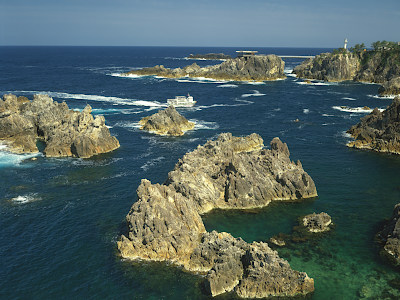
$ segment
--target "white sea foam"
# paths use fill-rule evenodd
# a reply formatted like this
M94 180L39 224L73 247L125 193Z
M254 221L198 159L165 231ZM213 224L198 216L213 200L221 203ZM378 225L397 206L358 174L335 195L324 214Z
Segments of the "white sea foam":
M354 101L357 99L349 97L348 97L344 97L341 99L346 100Z
M256 85L265 85L266 83L265 82L253 81L246 81L243 83L247 84Z
M253 90L253 93L251 94L244 94L240 96L244 98L248 97L261 96L265 96L266 94L261 93L257 90Z
M304 110L303 108L303 113L306 114L308 114L310 112L309 109L305 108Z
M29 193L31 194L21 195L20 195L11 199L12 202L18 204L24 204L35 201L42 199L36 195L38 194L36 193Z
M195 127L194 130L198 130L202 129L209 130L214 130L219 128L219 125L215 122L203 121L195 119L188 120L195 123Z
M139 122L122 121L115 123L114 126L115 127L119 127L131 129L140 129L142 125L139 124Z
M289 74L291 74L293 71L293 69L284 69L284 73Z
M377 99L393 99L397 96L395 95L388 95L384 96L376 95L366 95L369 97Z
M297 75L293 73L287 73L286 76L297 78Z
M192 83L200 83L205 84L203 83L219 84L223 84L230 81L226 80L217 80L209 78L201 77L185 77L189 79L181 79L183 78L176 79L177 82Z
M41 155L41 153L23 154L15 154L8 151L8 149L7 145L3 144L0 143L0 167L11 166L20 166L23 161L36 157Z
M322 116L327 117L334 117L334 115L324 114L322 114Z
M238 86L239 85L231 84L221 84L223 85L219 85L216 87L225 88L237 88Z
M147 171L149 168L154 166L161 162L161 161L165 159L165 157L161 156L156 158L155 158L148 161L144 164L141 167L141 168L143 171Z
M303 81L299 81L295 83L301 85L319 86L324 86L337 85L337 83L327 82L312 82L314 81L308 82Z
M332 108L336 110L343 111L341 112L358 113L370 113L374 110L369 108L363 107L357 107L339 106L333 106ZM384 109L379 109L380 111L384 111Z
M133 106L164 107L168 106L166 104L156 101L138 100L136 99L122 98L110 96L93 95L81 94L73 94L60 92L44 91L8 91L14 93L37 94L46 94L50 96L50 97L54 97L64 99L73 99L80 100L97 101L111 103L114 105L131 105Z

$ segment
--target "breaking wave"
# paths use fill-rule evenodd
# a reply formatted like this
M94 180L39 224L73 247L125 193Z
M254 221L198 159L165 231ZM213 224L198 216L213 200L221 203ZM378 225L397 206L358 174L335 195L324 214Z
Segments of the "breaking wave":
M341 112L358 113L370 113L374 110L368 107L357 107L339 106L333 106L332 108L336 110L343 111ZM384 111L384 109L379 109L380 111Z
M36 193L29 193L31 194L21 195L20 195L11 199L12 202L16 204L24 204L35 201L40 200L42 199L36 195L38 194Z
M267 95L262 93L261 93L257 90L253 90L253 93L251 94L244 94L240 96L244 98L248 97L263 96Z

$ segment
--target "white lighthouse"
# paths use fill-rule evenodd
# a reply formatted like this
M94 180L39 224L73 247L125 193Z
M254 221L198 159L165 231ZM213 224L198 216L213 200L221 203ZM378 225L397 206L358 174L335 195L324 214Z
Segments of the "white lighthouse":
M348 42L347 37L344 41L344 47L342 48L347 49L347 44Z

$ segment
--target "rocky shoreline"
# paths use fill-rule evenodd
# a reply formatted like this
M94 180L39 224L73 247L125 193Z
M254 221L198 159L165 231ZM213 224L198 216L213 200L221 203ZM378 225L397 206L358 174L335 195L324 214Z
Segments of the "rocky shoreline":
M210 141L184 156L170 173L164 184L153 184L144 178L137 190L138 200L132 207L126 218L129 229L128 236L122 235L117 244L122 258L170 262L181 266L188 271L205 274L203 289L213 296L232 291L242 298L258 298L274 296L296 296L310 294L314 289L314 281L306 273L293 270L287 262L279 257L276 251L269 248L268 244L261 242L246 243L241 238L235 238L228 233L206 232L201 215L215 208L232 209L243 209L266 206L272 201L292 200L317 196L316 188L310 176L303 170L300 162L290 162L288 146L276 138L271 141L271 149L264 149L263 139L257 133L244 137L234 137L228 133L223 133L216 140Z
M189 121L184 117L177 112L174 106L170 106L164 110L161 110L153 115L142 118L138 123L143 126L140 129L148 131L159 135L182 136L186 131L194 129L195 125L194 123Z
M355 140L347 144L346 146L361 149L367 149L375 151L396 154L400 154L400 97L396 97L388 108L382 112L376 108L368 115L362 118L359 123L353 126L347 131Z
M321 80L331 82L352 81L374 83L381 84L379 91L380 95L396 95L400 94L400 66L398 62L400 58L400 51L378 50L374 50L362 52L350 52L343 49L338 53L322 53L314 58L305 60L303 63L294 68L293 73L301 78L308 79Z
M122 74L123 76L136 75L148 76L153 75L168 78L180 78L184 77L199 78L207 78L217 80L242 81L265 81L276 80L286 78L284 71L284 62L280 57L270 54L272 55L257 55L246 57L239 57L232 59L228 59L220 64L202 68L195 63L191 65L181 68L170 69L160 65L153 67L130 71Z
M97 116L94 118L91 114L91 108L88 104L82 112L70 110L65 102L61 103L56 102L50 97L46 95L34 95L32 102L25 97L17 97L14 95L10 94L3 96L3 100L0 100L0 140L6 142L11 152L18 153L35 153L40 152L36 144L38 139L46 144L43 152L46 157L73 157L88 158L95 155L112 151L120 147L118 140L110 134L109 130L105 124L105 120L103 116Z

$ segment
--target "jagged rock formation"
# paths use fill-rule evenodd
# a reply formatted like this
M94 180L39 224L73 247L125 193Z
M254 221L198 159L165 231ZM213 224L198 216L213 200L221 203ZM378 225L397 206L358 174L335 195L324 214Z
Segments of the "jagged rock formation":
M255 55L257 56L244 57L229 59L220 64L202 68L195 63L191 65L181 68L170 69L166 68L162 65L158 65L154 67L146 68L138 70L133 70L123 74L127 76L131 74L136 75L155 75L168 78L195 77L202 77L219 80L252 81L261 81L281 79L286 77L284 73L284 63L282 59L275 55Z
M350 53L340 54L322 53L314 58L310 58L306 60L301 64L295 67L293 71L298 77L309 79L313 79L333 82L349 80L353 80L359 70L361 65L359 57Z
M291 200L318 196L312 178L303 170L300 162L295 163L290 161L287 145L282 143L277 137L271 141L271 150L264 149L263 140L259 135L253 134L246 137L234 137L229 133L219 135L217 140L207 142L204 146L200 146L192 152L187 154L179 161L174 170L169 173L166 184L172 185L176 190L197 203L199 212L205 213L215 208L230 209L256 208L265 206L274 200Z
M331 217L327 214L328 213L322 212L318 214L315 213L307 215L302 218L302 222L301 225L308 231L314 233L318 233L328 231L332 228L330 226L332 223Z
M339 53L323 53L312 59L308 59L298 66L294 68L293 73L302 78L329 81L339 81L352 80L362 82L378 83L383 86L379 89L380 95L393 95L400 94L400 52L395 50L391 51L377 50L375 51L369 51L358 53L345 52Z
M353 126L347 131L356 140L347 144L347 146L362 149L368 149L380 152L387 152L396 154L400 154L400 97L396 97L388 108L382 112L381 112L376 108L368 115L362 118L358 124Z
M400 75L399 77L395 77L388 81L384 82L380 88L379 89L379 94L383 96L392 95L400 95Z
M141 129L146 130L152 132L156 134L163 135L182 136L185 132L194 128L195 124L189 121L184 117L177 112L173 105L169 107L150 116L145 117L140 120L138 124L142 125Z
M82 112L70 110L65 102L61 103L56 102L47 95L34 95L33 101L29 101L26 97L17 97L14 95L11 94L3 96L3 100L0 100L0 139L7 142L12 152L19 153L34 153L39 151L36 145L36 140L40 138L46 145L43 153L48 157L63 157L70 156L87 158L97 154L109 152L119 147L119 142L115 137L111 136L109 131L105 124L105 120L103 116L97 116L94 119L91 113L91 108L88 104Z
M273 296L289 296L306 295L314 290L314 282L306 273L292 270L287 261L283 260L265 243L254 242L250 244L239 238L234 238L228 233L206 232L200 214L213 208L221 207L220 203L211 201L212 195L226 194L222 197L228 204L227 208L248 208L266 205L273 199L261 199L276 194L297 198L317 195L313 181L302 169L300 163L295 164L289 161L289 149L276 137L271 143L271 150L264 149L261 137L255 134L242 138L233 137L226 133L220 135L216 141L210 141L184 156L170 173L165 185L153 184L144 179L137 190L138 200L132 207L127 217L129 232L128 236L122 235L118 247L122 257L130 259L140 259L171 262L183 266L187 271L205 274L204 289L213 296L232 291L242 298L259 298ZM178 177L186 180L180 187L176 181ZM206 199L207 205L200 205L202 196ZM272 183L275 178L281 178L279 185ZM273 188L274 192L269 193L267 188ZM257 181L256 176L266 177ZM243 181L237 178L243 176ZM196 173L202 174L199 178ZM250 174L253 169L255 174ZM224 186L222 191L220 185Z
M382 244L383 248L381 253L388 258L394 264L398 266L400 265L400 203L395 205L393 213L390 219L385 225L382 231L377 234L377 237Z
M190 54L188 57L188 59L197 59L214 60L222 60L231 59L232 57L223 53L210 53L206 54Z

